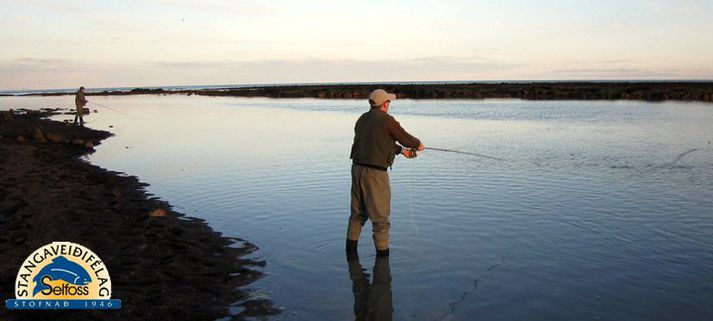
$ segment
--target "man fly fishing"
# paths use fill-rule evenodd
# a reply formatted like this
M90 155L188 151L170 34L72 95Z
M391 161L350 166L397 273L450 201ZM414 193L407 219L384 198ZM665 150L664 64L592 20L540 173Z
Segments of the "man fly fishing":
M396 155L402 154L407 158L417 157L411 149L424 150L424 146L420 140L406 132L388 111L391 101L395 100L396 96L378 88L370 93L369 98L370 110L359 117L355 125L355 134L350 156L352 162L351 213L348 223L346 246L347 253L353 255L357 253L357 245L362 227L369 218L372 223L373 237L378 257L389 256L390 203L391 191L387 169L391 167Z
M85 89L82 85L76 93L75 97L76 115L75 113L74 124L78 123L77 122L78 117L80 122L80 126L84 125L83 117L84 111L84 107L88 102L85 97L84 94Z

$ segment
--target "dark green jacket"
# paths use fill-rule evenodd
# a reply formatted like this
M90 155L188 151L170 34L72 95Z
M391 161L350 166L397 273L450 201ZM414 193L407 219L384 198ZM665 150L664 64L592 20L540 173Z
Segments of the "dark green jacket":
M357 120L355 127L355 134L350 157L353 161L353 163L385 170L392 165L396 155L401 153L402 147L395 143L398 142L405 147L414 148L418 148L421 144L420 140L406 132L393 117L377 108L373 108L364 114Z

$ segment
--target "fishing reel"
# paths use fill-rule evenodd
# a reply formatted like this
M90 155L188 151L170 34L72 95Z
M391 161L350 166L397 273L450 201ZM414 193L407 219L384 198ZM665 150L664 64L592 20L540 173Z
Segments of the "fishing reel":
M416 158L418 156L417 151L417 149L413 148L409 148L410 153L411 157L409 158Z

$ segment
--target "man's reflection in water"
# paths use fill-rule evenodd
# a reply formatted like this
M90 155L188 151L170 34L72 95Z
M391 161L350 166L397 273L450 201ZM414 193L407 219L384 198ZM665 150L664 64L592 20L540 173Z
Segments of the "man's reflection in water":
M373 269L373 282L369 284L369 276L360 264L358 255L347 255L350 277L353 284L354 306L355 319L359 321L364 320L392 320L393 309L392 302L391 277L389 263L389 257L377 257Z

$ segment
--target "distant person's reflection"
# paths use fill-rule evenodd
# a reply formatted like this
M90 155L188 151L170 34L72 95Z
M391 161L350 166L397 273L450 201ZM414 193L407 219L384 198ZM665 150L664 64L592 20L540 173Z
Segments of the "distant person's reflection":
M392 302L391 277L389 263L389 257L377 257L374 264L373 273L373 279L371 285L369 282L369 275L361 266L358 255L348 255L347 258L349 269L349 273L353 284L354 306L355 319L359 321L364 320L392 320L393 309Z

